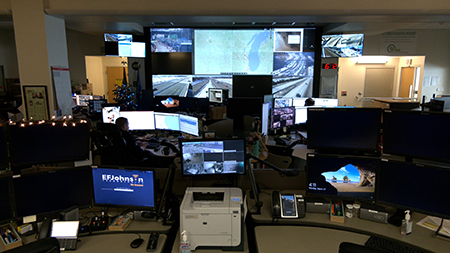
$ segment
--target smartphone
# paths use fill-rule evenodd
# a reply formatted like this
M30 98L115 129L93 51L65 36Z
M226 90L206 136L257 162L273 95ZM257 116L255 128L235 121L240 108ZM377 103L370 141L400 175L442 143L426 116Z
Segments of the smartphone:
M297 207L297 203L295 194L283 193L281 195L281 218L298 218Z

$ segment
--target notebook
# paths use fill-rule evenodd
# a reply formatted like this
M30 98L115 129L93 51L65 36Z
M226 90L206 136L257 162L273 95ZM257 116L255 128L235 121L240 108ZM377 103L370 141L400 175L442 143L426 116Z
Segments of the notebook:
M60 249L63 250L75 250L76 248L78 231L79 225L79 221L53 221L52 224L51 237L57 238L60 244Z

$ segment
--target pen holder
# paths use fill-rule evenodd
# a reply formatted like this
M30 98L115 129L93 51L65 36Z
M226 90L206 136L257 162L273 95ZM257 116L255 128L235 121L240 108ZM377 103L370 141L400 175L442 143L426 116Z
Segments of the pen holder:
M4 225L0 227L0 235L2 243L1 243L4 249L4 250L8 250L21 246L23 243L21 238L14 228L14 227L8 224L9 225Z
M334 222L343 223L344 223L345 219L345 214L344 205L342 201L338 200L331 200L330 211L330 221Z

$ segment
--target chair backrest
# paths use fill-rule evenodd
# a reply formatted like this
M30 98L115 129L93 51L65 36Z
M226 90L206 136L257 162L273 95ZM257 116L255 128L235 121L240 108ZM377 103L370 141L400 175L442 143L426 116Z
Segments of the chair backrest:
M226 119L216 122L215 122L207 126L208 128L208 130L212 130L216 132L215 133L216 137L221 138L227 138L232 136L233 134L233 120L231 119Z
M291 158L288 156L284 156L278 155L268 152L268 156L265 161L276 166L277 167L283 169L289 168L291 163L292 163L292 158Z

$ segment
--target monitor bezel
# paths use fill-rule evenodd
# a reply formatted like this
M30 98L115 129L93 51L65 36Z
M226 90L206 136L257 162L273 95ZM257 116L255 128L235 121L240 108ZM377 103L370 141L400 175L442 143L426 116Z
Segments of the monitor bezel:
M134 209L141 210L151 210L153 211L157 209L159 204L160 204L158 201L156 192L157 190L155 170L154 168L145 167L123 166L91 166L92 184L92 195L93 203L95 206L104 207L121 207ZM153 192L154 206L152 207L147 206L131 205L110 204L104 203L97 203L96 201L95 190L93 170L95 169L108 169L130 171L152 171L153 183Z
M179 139L180 155L181 159L180 163L181 167L181 173L182 177L208 177L233 176L238 176L245 175L246 173L246 168L247 162L245 157L246 153L246 143L244 138L224 138L210 139L202 138L200 139ZM211 174L189 174L185 173L184 167L183 152L183 143L202 142L204 141L212 142L223 141L241 141L243 145L244 149L243 168L243 172L241 173L231 173Z
M5 217L2 220L0 216L0 223L2 224L6 224L12 221L13 221L14 218L15 206L12 181L12 173L6 173L1 175L0 176L0 182L3 186L3 184L7 184L8 191L7 193L3 192L0 194L5 195L7 194L9 199L9 209L10 217Z

